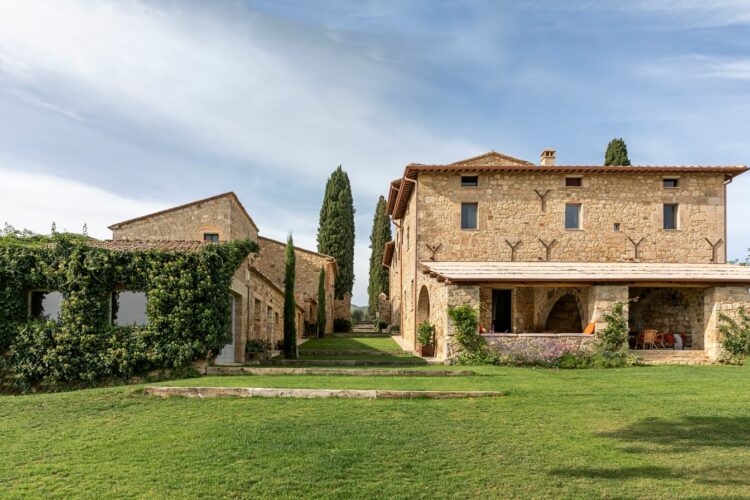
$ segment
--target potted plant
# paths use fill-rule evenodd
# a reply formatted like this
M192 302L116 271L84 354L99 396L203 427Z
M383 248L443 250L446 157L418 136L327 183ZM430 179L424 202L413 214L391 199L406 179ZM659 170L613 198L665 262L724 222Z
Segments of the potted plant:
M434 337L435 329L428 321L424 321L418 325L417 334L417 338L419 345L419 355L425 357L430 357L434 356L435 350L435 341Z

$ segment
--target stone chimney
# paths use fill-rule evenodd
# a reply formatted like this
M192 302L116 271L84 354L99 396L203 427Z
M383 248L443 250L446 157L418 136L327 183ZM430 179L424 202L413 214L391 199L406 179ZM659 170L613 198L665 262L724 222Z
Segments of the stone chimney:
M541 159L540 166L554 166L556 158L556 151L552 149L545 149L541 154Z

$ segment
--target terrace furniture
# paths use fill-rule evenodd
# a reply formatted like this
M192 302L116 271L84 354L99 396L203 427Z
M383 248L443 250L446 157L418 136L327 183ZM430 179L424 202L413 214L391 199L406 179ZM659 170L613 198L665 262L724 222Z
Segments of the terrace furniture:
M643 349L650 348L658 349L657 343L662 348L664 348L664 336L656 330L648 329L643 332L642 336L636 342L636 350L640 344Z

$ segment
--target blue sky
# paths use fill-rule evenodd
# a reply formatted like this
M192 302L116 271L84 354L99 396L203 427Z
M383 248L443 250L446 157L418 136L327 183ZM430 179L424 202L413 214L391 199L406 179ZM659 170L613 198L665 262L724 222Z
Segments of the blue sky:
M536 162L542 149L554 147L560 164L601 164L606 143L613 137L625 137L633 164L745 164L750 153L750 1L729 0L460 2L412 1L176 1L0 0L0 221L46 233L53 219L61 229L79 230L85 222L93 236L105 238L112 222L234 189L266 236L280 238L292 230L299 245L313 248L325 179L339 163L350 173L357 212L355 303L366 303L368 240L375 201L408 162L445 163L495 150ZM738 178L729 188L729 257L744 258L750 245L750 227L743 218L750 208L750 175Z

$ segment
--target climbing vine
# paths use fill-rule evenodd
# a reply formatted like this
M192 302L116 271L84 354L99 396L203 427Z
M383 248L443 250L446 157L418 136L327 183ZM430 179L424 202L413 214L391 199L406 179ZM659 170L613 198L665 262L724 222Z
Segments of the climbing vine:
M0 369L13 390L48 389L89 386L112 380L122 380L154 370L186 367L194 361L217 353L230 339L230 303L228 291L233 273L249 253L257 251L256 243L246 240L205 246L194 252L152 249L133 251L117 251L95 247L85 236L66 234L42 236L6 231L0 237ZM148 323L142 326L122 327L111 324L112 293L118 290L136 290L146 292ZM63 295L58 318L54 320L34 319L29 314L29 294L31 290L55 290Z

